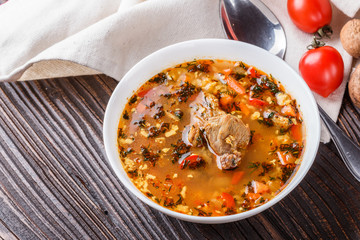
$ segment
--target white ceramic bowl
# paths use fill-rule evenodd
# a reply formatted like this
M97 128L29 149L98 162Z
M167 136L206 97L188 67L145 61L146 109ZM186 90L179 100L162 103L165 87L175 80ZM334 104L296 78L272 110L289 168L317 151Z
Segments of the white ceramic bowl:
M278 202L293 190L305 176L312 164L317 153L320 137L320 120L317 106L312 94L308 87L300 76L285 62L281 59L260 48L242 42L222 39L201 39L183 42L166 47L151 54L139 62L132 68L128 72L119 83L113 93L106 108L103 132L105 148L108 159L115 173L128 190L145 203L158 210L173 217L192 222L213 224L214 223L225 223L240 220L254 215L263 211ZM242 61L274 76L297 101L303 114L304 123L306 128L306 144L304 149L303 160L297 172L287 187L271 200L265 204L254 209L241 213L233 215L217 217L208 217L192 216L172 211L157 204L149 199L134 186L123 169L119 156L117 145L117 133L119 120L128 98L144 83L156 74L168 68L187 61L192 61L194 58L199 59L221 59Z

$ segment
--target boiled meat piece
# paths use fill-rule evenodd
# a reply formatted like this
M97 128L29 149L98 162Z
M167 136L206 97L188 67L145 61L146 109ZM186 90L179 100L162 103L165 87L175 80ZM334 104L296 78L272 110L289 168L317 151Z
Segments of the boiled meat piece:
M220 169L231 169L236 167L240 164L242 155L240 151L245 149L249 143L250 137L250 130L238 117L226 113L220 109L218 99L214 96L210 94L203 94L198 97L197 101L193 104L192 121L188 135L188 139L190 143L197 147L203 147L205 138L211 150L217 155L217 164Z

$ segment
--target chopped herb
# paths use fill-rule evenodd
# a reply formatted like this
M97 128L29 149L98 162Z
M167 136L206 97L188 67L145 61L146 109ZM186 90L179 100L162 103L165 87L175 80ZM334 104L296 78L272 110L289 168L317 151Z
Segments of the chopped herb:
M247 68L243 62L239 62L239 66L244 69L247 70Z
M149 82L154 83L162 84L163 83L167 80L167 77L165 73L160 73L156 75L156 76L149 80Z
M191 146L187 145L180 139L179 139L177 143L178 144L171 144L171 145L174 149L173 148L172 155L173 157L172 162L174 163L180 159L182 155L188 153L190 149Z
M254 98L258 98L259 97L261 93L263 93L265 89L259 85L257 83L256 85L252 85L250 89L253 93L252 97Z
M159 96L163 96L169 99L170 98L174 95L171 93L164 93L166 94L162 94Z
M293 173L296 166L296 164L292 163L284 165L280 168L282 169L282 174L281 178L280 178L283 183L287 183L285 182L290 178Z
M260 165L260 162L255 162L251 163L248 167L248 168L252 168L253 169L251 173L258 169ZM250 184L251 186L251 181Z
M138 177L138 170L136 169L132 171L128 171L127 174L128 172L128 176L129 174L131 178Z
M168 129L169 131L170 124L168 123L162 123L159 128L158 128L154 126L149 127L148 130L148 135L149 133L148 137L150 138L158 136L161 133L165 133Z
M278 87L274 82L270 80L266 77L266 85L270 90L273 94L275 94L279 92L280 91Z
M129 106L130 105L134 104L137 100L137 95L135 94L130 98L129 102Z
M135 125L139 125L140 128L144 128L146 126L146 122L144 117L142 118L141 119L134 122L133 124Z
M199 213L198 212L198 216L211 216L212 214L213 213L208 213L200 209L196 208L195 208Z
M163 204L164 204L165 207L170 207L174 206L174 200L172 198L166 197Z
M265 176L265 174L269 172L269 171L273 169L273 164L269 163L263 162L261 164L262 168L262 172L258 175L261 176Z
M123 114L123 119L128 120L129 120L129 115L127 111L125 110Z
M237 80L239 80L245 77L246 75L247 74L239 73L231 73L233 74L229 74Z
M187 67L188 72L194 72L198 71L208 73L209 71L209 69L210 65L205 63L200 63L196 61L189 63Z
M236 211L232 208L228 208L225 212L226 215L231 215L236 213Z
M287 129L283 128L280 128L280 132L279 130L280 135L282 135L286 134L289 130L291 128L285 128Z
M119 146L119 152L121 157L124 158L129 154L133 152L135 151L131 148L129 148L125 150L125 148L121 146Z
M280 149L281 151L285 151L285 153L291 153L294 157L298 158L300 155L302 151L303 147L304 146L301 146L297 143L295 142L291 144L282 144L280 145Z
M274 123L271 119L267 118L260 117L256 120L261 124L263 124L269 127L273 126L274 124Z
M165 112L163 106L161 105L162 106L158 106L156 109L157 111L153 116L154 119L159 119L164 116L165 116Z
M268 116L267 118L272 118L275 114L275 112L271 112Z
M250 89L253 93L253 96L251 97L257 98L266 90L268 90L273 94L280 92L279 87L271 80L266 76L264 75L259 78L256 79L256 84L250 87Z
M270 90L273 94L275 94L279 92L280 91L278 86L274 83L275 82L271 80L266 76L262 76L259 80L258 82L260 82L259 84L263 87Z
M127 138L126 134L124 133L122 128L119 128L118 133L118 135L119 137L124 139Z
M155 166L155 162L159 159L159 155L158 153L154 153L150 151L147 147L144 147L143 145L139 148L141 149L141 153L144 158L144 161L148 161L152 163L153 166Z
M179 199L176 201L175 205L178 205L182 203L183 199L181 194L178 194Z
M266 200L262 197L261 197L259 202L262 203L266 202L264 201Z
M188 82L187 82L180 84L180 89L175 92L175 94L178 98L179 102L186 102L191 96L199 91L200 90L196 88L195 85L192 84Z

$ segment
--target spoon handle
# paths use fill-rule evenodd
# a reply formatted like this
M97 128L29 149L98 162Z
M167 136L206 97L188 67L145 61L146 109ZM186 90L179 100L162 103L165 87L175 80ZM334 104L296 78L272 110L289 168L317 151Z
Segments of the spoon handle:
M320 116L330 132L333 140L339 152L347 167L356 179L360 182L360 147L349 138L336 124L318 104Z

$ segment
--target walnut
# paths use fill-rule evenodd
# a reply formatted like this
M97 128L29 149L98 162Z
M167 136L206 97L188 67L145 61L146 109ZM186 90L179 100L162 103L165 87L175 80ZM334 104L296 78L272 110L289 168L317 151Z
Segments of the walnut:
M343 27L340 33L340 39L344 49L352 56L356 58L360 57L360 19L352 19L347 22Z
M360 108L360 65L358 65L355 70L351 75L348 86L349 92L350 97L354 104L356 106Z

